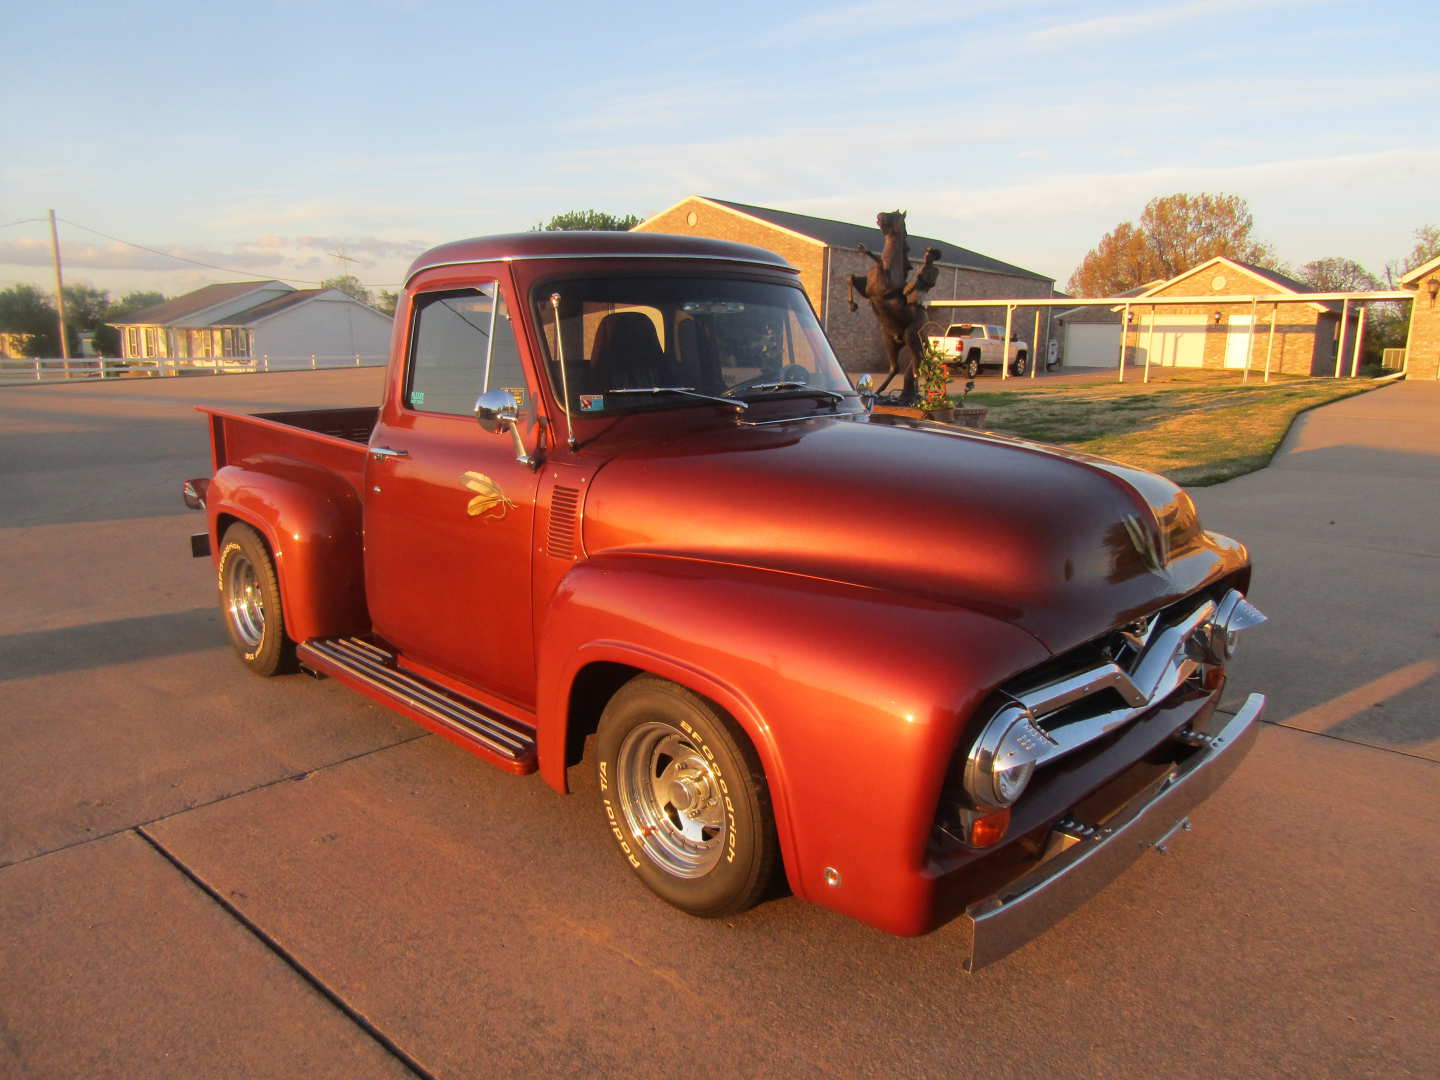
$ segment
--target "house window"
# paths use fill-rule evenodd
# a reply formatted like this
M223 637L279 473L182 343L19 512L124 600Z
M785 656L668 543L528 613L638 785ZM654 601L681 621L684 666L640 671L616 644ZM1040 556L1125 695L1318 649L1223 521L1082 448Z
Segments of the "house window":
M144 327L144 357L153 357L158 355L158 348L156 342L156 327Z
M125 354L127 358L137 358L141 356L140 335L138 327L128 327L126 331L126 345Z
M231 357L235 355L234 335L234 329L226 328L222 331L223 349L223 355L226 357Z

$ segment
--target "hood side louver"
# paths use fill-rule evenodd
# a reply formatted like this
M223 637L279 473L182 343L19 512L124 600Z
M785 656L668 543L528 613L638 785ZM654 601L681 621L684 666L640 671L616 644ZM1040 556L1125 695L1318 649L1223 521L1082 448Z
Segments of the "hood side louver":
M578 535L578 512L579 488L556 485L552 491L547 543L547 554L558 558L572 560L577 557Z

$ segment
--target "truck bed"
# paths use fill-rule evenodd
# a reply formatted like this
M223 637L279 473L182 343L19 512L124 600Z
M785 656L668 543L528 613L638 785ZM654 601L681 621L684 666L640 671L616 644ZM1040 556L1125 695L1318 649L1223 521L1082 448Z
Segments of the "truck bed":
M352 489L359 490L363 482L366 446L378 415L378 407L368 407L247 414L196 406L210 417L213 467L216 471L227 465L261 467L262 471L273 471L276 462L294 462L327 469L342 476Z

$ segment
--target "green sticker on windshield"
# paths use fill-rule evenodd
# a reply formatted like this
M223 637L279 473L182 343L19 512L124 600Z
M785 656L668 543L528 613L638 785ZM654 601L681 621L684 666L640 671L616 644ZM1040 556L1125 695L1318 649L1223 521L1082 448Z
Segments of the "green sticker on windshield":
M411 404L414 406L419 406L424 404L425 398L425 393L421 391L411 391Z

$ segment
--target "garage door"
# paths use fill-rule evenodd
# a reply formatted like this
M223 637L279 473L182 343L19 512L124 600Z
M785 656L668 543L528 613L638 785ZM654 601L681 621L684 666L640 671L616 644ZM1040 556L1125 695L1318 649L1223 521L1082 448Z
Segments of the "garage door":
M1105 367L1114 368L1118 363L1120 336L1119 324L1067 324L1065 328L1065 349L1063 362L1065 367Z
M1207 329L1207 316L1203 314L1194 315L1168 314L1161 310L1155 317L1152 337L1149 317L1138 320L1140 329L1137 342L1136 363L1144 364L1146 351L1150 351L1151 366L1184 367L1203 367Z

